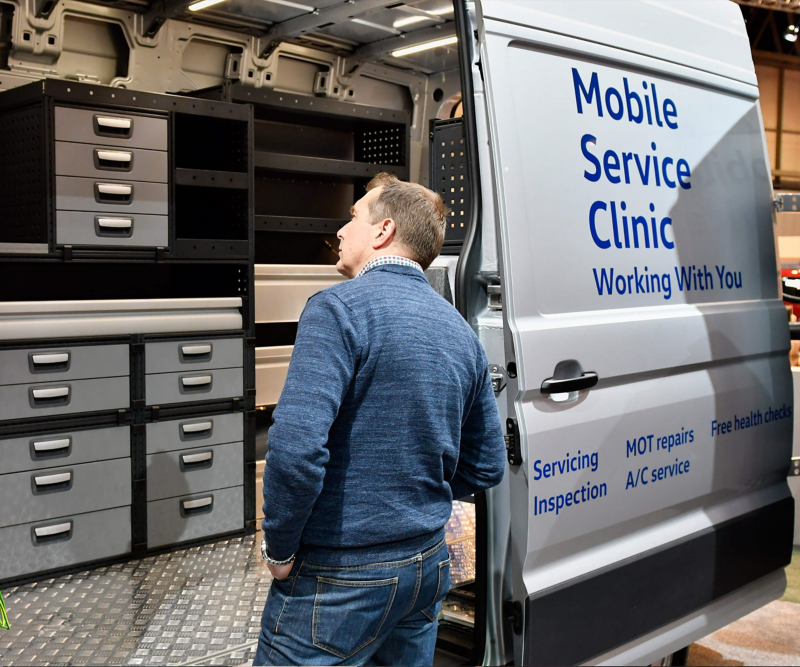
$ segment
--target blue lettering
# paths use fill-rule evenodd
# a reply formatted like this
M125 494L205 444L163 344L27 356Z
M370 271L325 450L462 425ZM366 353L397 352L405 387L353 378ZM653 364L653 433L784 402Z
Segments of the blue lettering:
M588 151L587 146L588 143L596 144L596 137L590 134L585 134L581 140L581 149L584 156L595 168L594 174L584 171L584 177L591 182L597 182L601 176L601 166L599 160Z
M581 93L587 104L592 104L592 99L596 96L597 111L599 118L603 116L601 101L601 97L597 73L592 73L588 91L584 85L576 68L572 67L572 71L577 108L578 113L582 115L583 111L581 100Z
M607 206L605 202L597 201L592 204L590 211L589 218L590 232L595 243L600 249L605 249L609 248L611 244L610 240L603 240L598 235L596 227L596 221L595 217L598 210L607 210Z

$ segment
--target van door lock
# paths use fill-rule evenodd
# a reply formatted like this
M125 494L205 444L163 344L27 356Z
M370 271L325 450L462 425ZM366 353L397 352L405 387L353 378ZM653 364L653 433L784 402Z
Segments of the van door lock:
M521 602L514 600L506 600L503 604L503 615L506 621L510 624L514 634L519 635L522 633L523 619L523 614Z
M498 396L506 386L507 382L505 369L501 366L497 364L490 364L489 367L490 376L493 389L495 396Z
M788 477L800 476L800 457L792 457L790 463L790 467L788 473Z
M508 464L514 466L522 464L521 447L518 425L514 419L508 417L506 424L507 433L504 437L506 446Z

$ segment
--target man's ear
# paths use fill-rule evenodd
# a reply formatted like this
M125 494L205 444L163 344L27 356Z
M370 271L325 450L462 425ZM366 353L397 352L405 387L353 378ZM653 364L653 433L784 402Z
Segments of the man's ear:
M396 226L393 219L389 218L373 224L374 233L373 237L372 246L374 250L379 250L388 247L394 240L396 232Z

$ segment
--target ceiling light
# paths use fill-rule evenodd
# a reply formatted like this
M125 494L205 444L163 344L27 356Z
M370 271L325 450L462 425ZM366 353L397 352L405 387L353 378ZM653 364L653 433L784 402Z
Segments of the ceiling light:
M188 7L189 11L198 11L219 3L225 0L202 0L193 4Z
M288 0L264 0L275 4L303 10L308 12L312 12L316 9L314 7L298 3L292 2Z
M442 46L445 46L454 44L458 41L456 36L445 38L405 48L392 52L391 56L400 57L427 50Z
M796 42L798 38L798 34L800 33L800 26L794 25L789 25L784 33L784 39L790 42Z
M393 22L393 26L396 28L400 28L424 21L429 20L435 20L431 17L419 15L399 19ZM438 21L440 19L434 19Z
M358 24L375 29L391 33L396 35L400 34L400 31L394 28L375 23L360 19L354 18L351 21Z

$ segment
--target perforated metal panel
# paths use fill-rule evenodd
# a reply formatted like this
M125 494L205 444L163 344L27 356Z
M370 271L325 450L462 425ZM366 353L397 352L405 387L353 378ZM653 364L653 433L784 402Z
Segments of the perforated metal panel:
M441 196L449 210L445 239L445 249L459 249L463 243L470 215L471 195L466 163L466 144L464 139L462 118L431 121L431 132L430 161L431 167L430 184Z
M355 134L355 161L366 163L406 166L406 125L386 125L379 128L366 130L358 130Z
M0 115L0 157L0 243L48 243L43 161L44 157L42 134L43 111L41 104Z

